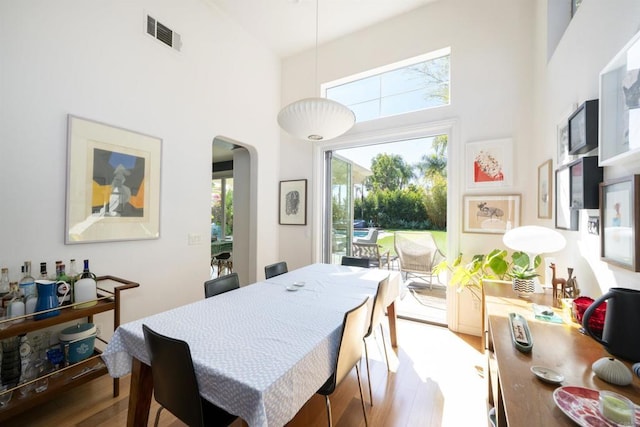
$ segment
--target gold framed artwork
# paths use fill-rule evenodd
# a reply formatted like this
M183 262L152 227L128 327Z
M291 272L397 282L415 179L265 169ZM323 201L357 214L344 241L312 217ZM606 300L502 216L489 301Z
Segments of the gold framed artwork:
M68 115L68 149L65 244L70 244L159 238L160 179L162 139L87 119Z
M538 199L537 197L538 218L547 219L552 217L552 198L551 194L552 184L552 160L550 159L542 163L538 168Z
M478 233L501 234L520 225L520 213L521 199L520 195L469 195L463 196L463 232L468 233Z

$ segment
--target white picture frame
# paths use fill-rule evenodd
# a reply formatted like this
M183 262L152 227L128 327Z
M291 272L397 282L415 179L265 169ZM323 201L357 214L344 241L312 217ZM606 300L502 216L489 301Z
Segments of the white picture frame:
M513 141L509 138L482 141L468 142L465 148L465 165L466 185L468 189L510 187L513 183Z

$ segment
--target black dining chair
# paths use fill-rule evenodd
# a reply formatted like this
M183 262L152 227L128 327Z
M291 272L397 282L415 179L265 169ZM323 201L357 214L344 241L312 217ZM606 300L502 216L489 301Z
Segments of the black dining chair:
M384 315L384 303L388 291L389 279L388 277L378 283L378 288L374 300L369 323L368 324L368 328L364 337L364 344L365 354L370 400L371 405L373 406L372 393L372 389L370 377L370 371L367 344L367 339L373 335L376 327L380 327L385 358L388 371L390 369L382 322Z
M341 265L346 266L353 266L358 267L369 268L369 259L367 258L363 258L347 256L342 256L341 261Z
M155 400L161 405L157 412L154 425L157 427L161 411L165 408L183 422L190 426L227 426L238 418L228 413L200 396L199 390L189 346L186 342L159 334L143 324L143 331L151 365Z
M283 262L279 262L265 266L265 278L268 279L288 272L288 270L286 262L282 261Z
M366 427L368 423L364 401L359 367L359 363L362 357L362 340L367 327L368 315L367 298L358 306L345 313L342 332L337 354L333 367L333 373L317 393L325 396L328 420L329 427L332 427L332 421L331 408L329 396L334 392L336 388L349 374L355 365L359 389L362 408Z
M240 288L238 274L234 272L229 274L212 279L205 282L204 285L205 299L225 292Z

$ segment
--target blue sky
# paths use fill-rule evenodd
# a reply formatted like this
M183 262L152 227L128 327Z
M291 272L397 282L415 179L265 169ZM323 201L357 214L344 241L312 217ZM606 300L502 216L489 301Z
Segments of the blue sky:
M431 144L432 138L421 138L401 141L340 150L336 150L337 154L342 156L368 169L370 169L372 159L379 153L396 154L402 156L407 163L412 165L418 162L424 154L432 153Z

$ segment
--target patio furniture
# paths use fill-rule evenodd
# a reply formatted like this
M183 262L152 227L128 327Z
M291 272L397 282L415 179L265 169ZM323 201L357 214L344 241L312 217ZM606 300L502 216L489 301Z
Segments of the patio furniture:
M365 258L369 260L369 266L372 267L382 268L386 266L388 270L390 267L390 257L389 250L382 253L380 251L380 246L376 243L370 243L352 242L352 257Z
M405 276L405 280L410 278L411 276L426 279L431 290L433 283L434 276L440 285L439 277L433 272L433 268L442 260L446 258L437 246L430 232L402 232L398 231L394 233L394 245L400 265L400 270Z
M378 234L378 230L375 228L369 228L368 233L365 237L359 238L354 238L354 242L361 243L375 243L377 242Z

